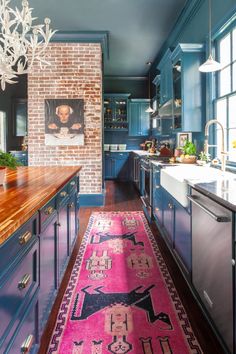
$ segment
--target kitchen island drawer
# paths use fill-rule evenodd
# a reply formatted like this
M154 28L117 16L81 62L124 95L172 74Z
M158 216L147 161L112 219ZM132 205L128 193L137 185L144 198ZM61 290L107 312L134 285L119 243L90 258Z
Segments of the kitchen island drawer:
M0 326L0 348L2 342L5 338L12 327L17 320L19 320L19 313L24 305L24 304L36 290L39 284L39 244L38 239L28 253L21 258L17 264L14 264L14 267L10 268L8 272L4 273L0 280L0 319L1 317Z
M16 231L15 231L13 235L6 240L0 247L0 281L3 274L3 268L6 273L11 265L12 267L12 262L17 262L19 257L25 252L36 239L38 235L38 214L35 214L34 216Z
M38 331L38 309L37 294L32 299L30 303L22 314L21 320L12 336L9 335L8 339L3 345L0 349L0 354L16 354L20 353L35 354L37 353L39 344Z
M45 224L47 224L49 220L53 217L56 212L56 197L54 197L44 206L39 210L39 214L40 216L39 220L40 228L40 232L41 234L43 227L44 229Z

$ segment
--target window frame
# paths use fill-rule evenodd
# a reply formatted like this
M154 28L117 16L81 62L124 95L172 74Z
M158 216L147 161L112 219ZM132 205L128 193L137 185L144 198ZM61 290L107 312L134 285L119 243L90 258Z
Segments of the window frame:
M236 87L233 91L233 65L236 64L236 57L233 61L233 30L236 30L236 7L228 18L223 19L217 30L213 31L212 37L213 43L213 49L215 53L216 60L220 61L219 60L220 54L220 41L230 33L230 50L231 52L230 63L224 66L223 69L230 66L230 92L220 96L220 74L221 70L214 73L212 77L211 96L211 100L213 112L216 118L217 110L216 106L219 100L226 99L226 126L227 124L226 133L226 145L225 147L226 151L229 151L230 142L229 139L229 98L236 94ZM236 167L236 160L227 160L227 165ZM217 141L217 131L218 126L215 126L214 133L214 145ZM214 155L216 155L216 148L214 148Z

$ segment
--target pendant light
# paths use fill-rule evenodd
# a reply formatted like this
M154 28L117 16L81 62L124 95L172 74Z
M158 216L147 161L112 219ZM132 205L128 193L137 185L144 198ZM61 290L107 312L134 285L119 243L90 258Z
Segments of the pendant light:
M208 34L209 42L209 56L207 60L199 67L199 71L204 72L214 72L220 70L222 66L221 65L221 64L213 59L212 54L212 48L211 29L211 0L208 0L208 13L209 17L208 22L209 20L209 36Z
M144 111L148 113L153 113L154 111L153 107L152 109L150 102L151 104L150 89L150 71L151 65L152 63L150 62L145 63L149 66L149 70L148 81L148 93L149 103L149 107Z

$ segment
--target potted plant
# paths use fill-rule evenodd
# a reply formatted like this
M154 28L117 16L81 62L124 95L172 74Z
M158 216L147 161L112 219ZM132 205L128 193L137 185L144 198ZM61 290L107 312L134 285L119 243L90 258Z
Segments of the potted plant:
M203 166L210 162L211 161L210 156L211 155L207 154L203 151L201 151L199 155L199 159L197 160L197 164L201 166Z
M10 153L6 153L2 151L0 151L0 185L2 185L4 183L6 168L7 167L11 169L16 169L16 167L21 165L17 159L12 155Z
M181 162L186 163L195 163L196 161L196 148L195 144L187 140L186 141L183 147L182 146L183 154L179 157L181 157Z

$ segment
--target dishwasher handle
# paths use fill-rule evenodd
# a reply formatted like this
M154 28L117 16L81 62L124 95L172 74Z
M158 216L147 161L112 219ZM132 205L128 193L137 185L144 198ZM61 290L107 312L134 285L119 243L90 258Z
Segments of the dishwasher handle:
M199 204L198 198L197 196L193 196L187 195L187 197L191 202L195 204L204 211L211 217L216 221L219 222L231 222L231 219L229 217L225 216L217 215L215 214L203 205L200 202Z

